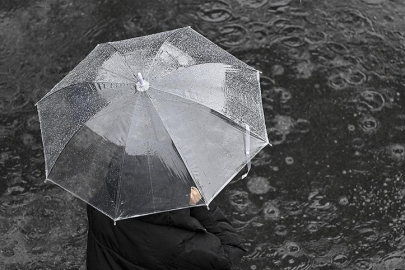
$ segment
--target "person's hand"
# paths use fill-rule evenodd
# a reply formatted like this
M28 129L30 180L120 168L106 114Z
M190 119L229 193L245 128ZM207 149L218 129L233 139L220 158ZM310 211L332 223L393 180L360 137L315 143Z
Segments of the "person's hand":
M200 193L196 187L191 187L190 200L190 205L195 205L200 201L202 197Z

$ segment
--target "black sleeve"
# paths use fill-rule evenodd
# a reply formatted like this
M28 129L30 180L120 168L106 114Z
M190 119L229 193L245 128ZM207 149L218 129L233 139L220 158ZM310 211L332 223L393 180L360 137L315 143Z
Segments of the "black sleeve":
M229 220L225 216L219 207L213 202L209 205L209 209L206 207L197 207L191 208L191 215L195 218L205 227L207 231L217 236L220 240L231 261L234 263L238 263L243 256L246 251L242 245L241 240L236 231Z

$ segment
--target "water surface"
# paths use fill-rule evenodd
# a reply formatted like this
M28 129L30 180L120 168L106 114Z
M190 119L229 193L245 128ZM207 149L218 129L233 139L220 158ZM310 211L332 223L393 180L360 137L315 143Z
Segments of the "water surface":
M44 163L38 118L34 104L73 68L99 43L146 35L189 25L225 49L262 72L261 83L268 135L274 146L265 148L252 162L252 170L247 178L236 177L216 200L237 228L249 251L242 262L242 270L300 269L405 269L405 208L404 162L405 158L405 49L405 4L399 0L279 0L165 1L94 1L60 0L14 1L0 3L0 176L0 269L84 269L87 225L84 203L51 184L44 183Z

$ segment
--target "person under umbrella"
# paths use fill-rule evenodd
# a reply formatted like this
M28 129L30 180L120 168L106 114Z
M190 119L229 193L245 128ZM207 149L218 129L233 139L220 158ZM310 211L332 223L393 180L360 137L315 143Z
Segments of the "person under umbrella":
M211 202L208 208L203 206L189 208L122 220L114 224L113 220L88 204L87 210L89 224L87 250L87 270L144 270L148 269L155 270L173 270L177 269L194 270L235 269L246 251L243 246L239 237L229 221L215 203ZM190 195L190 204L195 206L202 197L196 188L192 187Z
M247 164L250 171L250 161L260 150L269 145L261 97L259 71L231 55L189 27L136 38L100 44L37 103L44 148L46 179L64 189L88 204L89 230L88 267L95 269L232 269L244 251L233 227L212 200Z
M233 269L239 262L245 251L235 230L218 206L213 202L207 207L195 207L202 199L198 189L183 181L183 185L175 185L176 191L182 189L191 191L186 198L177 197L173 202L183 204L186 199L191 208L160 213L122 220L116 222L90 205L99 203L90 199L87 209L88 220L87 265L87 270L110 270L177 269L197 270L226 269ZM107 194L98 194L94 196L96 200L101 197L107 197L116 201L116 193L111 191L116 190L121 174L131 177L139 176L139 168L133 168L120 172L123 160L120 154L123 150L118 148L111 159L106 177ZM174 187L166 187L166 192L170 198Z

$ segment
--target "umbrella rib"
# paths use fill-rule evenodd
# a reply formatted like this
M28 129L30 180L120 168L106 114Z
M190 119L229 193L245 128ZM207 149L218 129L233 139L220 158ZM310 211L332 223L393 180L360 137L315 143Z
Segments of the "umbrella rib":
M150 70L151 71L157 57L161 51L161 49L163 46L173 35L182 30L191 29L196 35L200 36L209 43L215 47L216 47L223 51L223 53L230 57L234 58L239 62L237 66L261 73L263 73L262 72L246 64L246 63L239 59L234 56L216 44L199 33L193 29L189 26L187 27L179 28L167 37L163 43L161 45L158 51L151 62L151 66L150 64L149 69L146 73L146 75L149 75Z
M224 65L226 64L219 62L211 62L209 63L200 63L187 66L183 67L184 68L174 70L171 72L165 75L160 77L156 77L156 76L150 79L150 81L154 80L155 78L159 79L157 80L162 79L168 76L171 76L173 72L177 72L175 71L181 72L185 71L190 68L195 67L201 66L209 64L219 64ZM250 81L243 77L239 77L240 80L244 80L245 81L251 85L254 85L254 82ZM240 68L244 68L252 72L256 72L254 73L261 72L259 71L254 69L250 69L245 67L240 66ZM236 72L241 70L235 70L235 68L229 68L229 69L225 71L231 71ZM230 66L232 65L227 64L226 65ZM258 82L260 86L260 82L258 80ZM169 56L173 58L171 55Z
M147 77L149 76L149 72L151 71L154 64L159 54L162 50L163 45L175 34L180 31L186 29L190 28L189 26L187 27L180 28L178 29L173 31L163 42L160 46L158 51L156 53L154 57L151 62L150 67L149 65L149 70L145 72L145 77Z
M117 83L98 81L93 81L95 82L89 81L84 81L77 83L68 85L56 90L56 91L47 94L37 102L36 102L35 106L36 105L40 102L46 99L50 96L55 94L62 90L63 90L69 87L73 87L75 86L88 84L92 86L94 86L94 84L101 83L107 83L117 85L132 85L134 84L126 83Z
M215 115L224 119L232 123L234 125L231 125L235 128L237 128L233 126L237 126L241 128L239 129L245 132L246 131L245 127L241 126L239 126L241 125L230 118L224 115L220 112L209 107L203 104L199 103L195 101L182 96L180 96L176 94L167 92L154 87L150 87L153 89L160 92L167 94L172 95L181 99L185 100L184 103L189 103L191 102L204 107L216 113ZM266 142L266 140L262 138L254 131L252 130L251 129L250 134L256 138L265 142ZM153 99L152 97L149 98Z
M120 169L119 180L117 187L117 191L115 209L115 216L117 219L117 216L119 208L119 202L121 198L120 194L122 178L122 168L125 161L125 151L126 147L129 137L129 135L133 126L134 121L133 120L135 116L135 115L133 112L131 118L130 122L131 122L125 142L123 149L123 157L121 163ZM135 95L136 99L134 111L136 107L136 104L138 101L139 100L138 95Z
M109 110L102 113L101 114L97 113L91 117L85 122L87 122L91 120L105 115L118 110L123 108L124 107L128 105L134 105L134 104L131 100L131 102L125 104L114 109ZM114 102L112 103L118 103L116 102L118 101ZM109 106L111 103L108 104L108 105Z
M207 202L207 200L202 188L196 177L195 177L190 169L188 164L183 157L183 156L180 150L177 146L175 142L172 139L173 144L178 152L181 159L188 170L195 184L197 185L200 192L205 202ZM161 122L164 127L166 131L169 135L170 137L170 133L161 117L154 103L153 102L153 98L149 95L151 94L147 93L153 107L157 114L161 120Z
M102 69L118 76L122 78L124 78L131 81L135 82L137 81L133 80L133 78L129 78L120 74L116 72L114 72L103 67L100 68ZM124 59L125 61L125 58Z
M255 68L248 65L244 62L228 52L210 40L208 39L204 36L198 32L192 29L195 33L205 39L207 42L220 49L227 55L238 60L239 63L240 61L241 66L262 73L262 72L256 69Z
M151 169L150 156L148 153L147 157L148 167L148 172L150 183L152 195L153 212L154 210L154 213L156 209L155 202L154 193L152 180L151 173ZM150 151L150 147L149 142L147 142L148 146L148 151Z
M130 72L131 76L132 75L135 82L137 81L137 79L134 75L131 68L130 67L126 60L126 59L122 53L112 45L110 43L106 43L110 46L122 57L123 61L128 68Z

